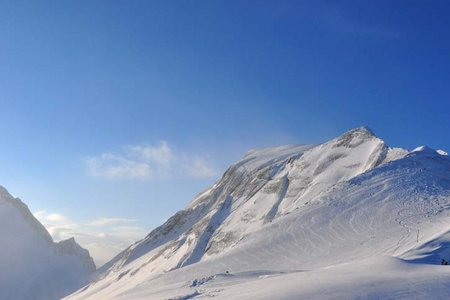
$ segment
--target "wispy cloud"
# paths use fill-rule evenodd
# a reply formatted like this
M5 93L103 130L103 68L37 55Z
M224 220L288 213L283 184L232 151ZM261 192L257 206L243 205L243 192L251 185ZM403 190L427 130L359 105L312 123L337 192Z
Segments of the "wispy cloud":
M89 250L98 267L102 265L134 242L142 238L148 233L146 229L136 225L136 220L125 218L116 217L112 218L103 217L85 222L76 221L65 215L58 213L50 213L42 210L34 213L35 217L45 226L54 240L58 241L74 237L79 244Z
M174 151L166 141L162 141L155 145L137 145L127 146L117 153L105 153L85 159L86 172L91 176L112 179L128 179L151 180L179 176L183 177L206 178L215 176L217 173L210 160L207 156L195 155Z

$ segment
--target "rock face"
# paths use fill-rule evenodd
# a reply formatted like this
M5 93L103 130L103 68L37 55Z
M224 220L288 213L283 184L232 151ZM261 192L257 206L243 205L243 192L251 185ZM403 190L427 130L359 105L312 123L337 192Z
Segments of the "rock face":
M74 291L89 281L90 276L95 270L95 265L87 250L82 248L72 239L55 243L47 231L31 213L27 207L20 199L12 197L4 188L0 186L0 231L1 247L0 266L2 270L0 274L0 299L58 299Z
M420 148L410 153L403 149L389 147L365 127L352 130L321 145L289 146L252 150L227 170L220 180L195 198L184 210L180 211L142 240L132 245L99 270L96 280L79 292L71 295L69 299L139 299L147 297L154 299L168 299L164 291L172 291L168 295L188 299L206 293L196 287L201 283L203 288L229 272L242 276L242 280L259 276L271 276L272 272L297 272L301 270L310 270L361 259L389 255L414 261L420 258L435 263L444 257L450 260L449 251L432 252L439 245L445 248L446 235L430 242L438 234L446 230L443 220L450 217L450 160L443 152ZM427 240L434 248L422 246Z

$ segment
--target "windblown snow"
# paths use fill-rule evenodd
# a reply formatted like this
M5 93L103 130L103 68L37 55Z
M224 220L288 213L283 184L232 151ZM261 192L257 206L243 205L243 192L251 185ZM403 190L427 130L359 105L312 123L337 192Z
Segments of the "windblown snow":
M199 299L212 297L220 299L447 299L450 292L450 267L444 264L450 261L450 160L444 151L421 147L409 152L403 149L389 147L367 128L356 128L324 144L304 146L287 146L250 151L239 161L228 169L220 180L193 199L191 203L143 239L129 247L98 271L96 279L66 299Z
M13 197L2 187L0 187L0 237L1 241L0 268L0 299L25 300L46 300L59 299L73 292L89 282L90 276L95 270L95 265L87 250L82 248L72 239L54 243L51 237L44 227L36 220L27 207L21 200Z

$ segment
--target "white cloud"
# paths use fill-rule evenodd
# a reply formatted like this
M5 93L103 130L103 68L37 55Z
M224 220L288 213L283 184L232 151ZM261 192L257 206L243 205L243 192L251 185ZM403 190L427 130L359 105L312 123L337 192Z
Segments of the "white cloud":
M116 217L110 218L104 217L86 222L75 221L67 216L59 213L50 213L42 210L34 213L35 217L45 226L54 240L59 241L74 237L79 244L89 250L96 263L98 268L134 242L144 237L149 232L141 227L135 225L136 220L125 218Z
M138 160L144 161L148 163L153 163L157 165L164 166L168 166L176 160L176 156L170 148L166 141L162 141L156 146L131 146L127 147L131 156L135 156Z
M93 157L89 158L85 161L86 165L87 172L91 175L95 177L116 178L123 178L121 177L137 179L147 178L151 176L151 170L148 164L108 153L104 153L97 157Z
M216 171L212 165L210 160L207 156L192 155L172 150L166 141L162 141L155 145L135 145L124 147L120 154L104 153L97 156L86 158L85 163L87 172L90 176L111 179L129 179L150 180L173 177L209 178L217 175Z

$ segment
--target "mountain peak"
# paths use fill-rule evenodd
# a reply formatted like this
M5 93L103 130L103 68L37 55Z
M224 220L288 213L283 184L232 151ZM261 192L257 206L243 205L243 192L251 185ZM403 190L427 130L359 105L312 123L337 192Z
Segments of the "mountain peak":
M353 135L369 137L376 137L376 136L370 128L365 126L361 126L363 127L359 127L349 130L348 132L344 133L344 135L346 134Z
M25 203L9 194L5 188L0 186L0 238L2 242L2 256L0 256L0 266L6 270L11 270L7 276L0 276L1 299L59 299L88 283L90 276L95 270L95 265L87 250L83 249L72 239L55 243L46 229L32 214Z
M365 140L368 140L377 138L373 132L372 131L372 130L367 127L359 127L354 129L353 129L346 132L337 138L332 141L336 143L335 146L338 147L342 147L353 148L353 147L358 145Z
M65 240L59 241L56 245L61 254L70 255L72 255L80 258L86 271L90 273L94 272L97 269L93 260L90 256L89 251L83 248L76 242L75 238L71 237L71 238Z

